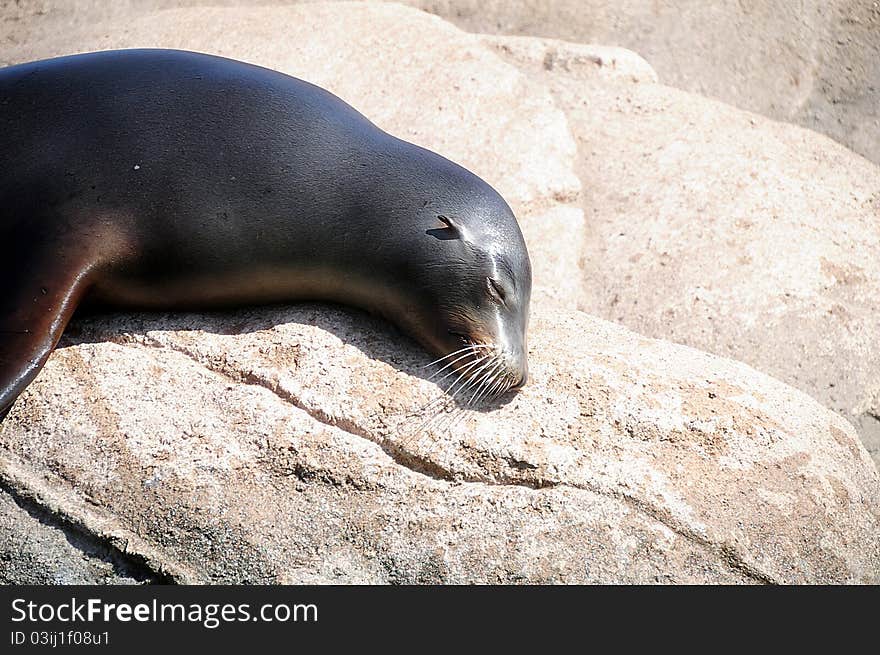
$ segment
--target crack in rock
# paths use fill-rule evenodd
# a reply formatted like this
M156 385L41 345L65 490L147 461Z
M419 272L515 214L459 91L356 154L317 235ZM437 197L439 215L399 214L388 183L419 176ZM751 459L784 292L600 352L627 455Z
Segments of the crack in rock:
M213 366L208 362L201 361L196 354L177 344L165 344L144 334L144 341L134 340L148 346L161 349L165 348L181 354L206 369L231 381L259 386L271 392L283 401L303 411L320 423L340 429L356 437L365 439L381 448L395 463L416 473L441 481L492 486L514 486L537 490L560 487L584 491L614 499L655 520L683 538L703 546L720 558L726 565L750 579L766 584L780 584L778 580L746 561L745 557L729 544L714 542L681 522L662 509L646 501L613 489L608 489L596 484L580 484L551 479L531 480L505 475L486 477L456 473L426 458L414 454L386 440L379 440L366 429L348 419L332 416L321 410L307 406L291 392L280 388L277 383L253 373Z
M98 559L111 565L116 575L129 578L143 584L171 584L177 582L167 572L155 569L138 553L122 550L109 541L94 534L81 524L41 504L36 498L13 487L0 477L0 490L10 496L15 503L31 517L43 525L61 531L67 542L89 559Z
M781 584L781 582L769 574L762 571L746 561L745 557L729 544L721 542L716 543L681 522L662 509L651 504L646 501L612 489L604 489L596 485L565 483L561 483L557 486L566 486L588 491L608 497L614 498L649 516L682 537L703 546L716 555L732 569L737 571L749 578L764 584Z
M129 577L142 584L179 584L188 582L187 576L178 574L166 567L160 562L135 548L129 548L131 541L89 525L89 521L77 516L47 499L26 480L22 480L9 469L16 466L7 460L7 466L0 469L0 491L9 495L16 504L33 518L44 525L61 531L69 544L89 558L96 558L112 565L115 574Z
M377 439L366 429L348 419L331 415L318 408L309 407L291 392L279 387L277 383L253 373L213 366L208 362L203 361L194 353L179 344L165 343L144 334L143 339L127 339L127 342L160 349L166 349L184 355L188 359L209 371L233 382L261 387L269 391L282 401L304 412L319 423L339 429L353 436L366 440L382 449L394 462L415 473L437 480L449 482L456 481L455 474L429 459L413 454L386 440Z

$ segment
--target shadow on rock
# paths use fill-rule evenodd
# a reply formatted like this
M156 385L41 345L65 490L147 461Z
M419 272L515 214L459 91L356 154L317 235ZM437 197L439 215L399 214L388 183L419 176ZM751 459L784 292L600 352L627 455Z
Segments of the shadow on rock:
M358 309L329 303L278 304L218 311L188 312L99 312L88 309L78 310L59 342L57 349L83 344L124 341L123 335L147 336L149 332L201 332L221 336L243 335L272 331L286 324L297 324L316 327L333 335L345 344L355 347L369 358L381 361L408 375L431 382L438 368L427 365L433 359L420 345L389 322ZM450 399L455 408L481 412L491 412L507 405L517 394L512 390L492 399L484 399L472 406L468 405L468 397ZM444 392L455 389L441 377L435 384Z

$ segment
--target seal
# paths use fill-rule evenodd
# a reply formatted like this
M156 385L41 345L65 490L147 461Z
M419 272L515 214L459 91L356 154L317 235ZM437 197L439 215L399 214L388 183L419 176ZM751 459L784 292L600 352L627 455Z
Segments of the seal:
M442 368L454 372L457 389L481 400L520 386L528 379L526 338L531 287L531 267L524 239L511 208L491 186L469 171L439 155L389 135L330 92L285 74L234 60L192 52L153 49L111 51L68 56L0 69L0 313L0 412L5 412L41 369L78 306L143 310L194 310L302 300L325 300L362 308L392 322L436 356Z

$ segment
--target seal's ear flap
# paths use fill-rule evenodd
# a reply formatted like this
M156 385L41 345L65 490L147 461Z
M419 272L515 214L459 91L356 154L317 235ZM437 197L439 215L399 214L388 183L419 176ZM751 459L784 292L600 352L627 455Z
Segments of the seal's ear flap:
M448 217L444 215L438 215L437 218L449 228L456 232L460 239L462 235L462 229L455 220Z
M425 233L441 240L462 239L464 235L463 229L455 220L443 215L437 215L438 220L447 227L444 229L429 229Z

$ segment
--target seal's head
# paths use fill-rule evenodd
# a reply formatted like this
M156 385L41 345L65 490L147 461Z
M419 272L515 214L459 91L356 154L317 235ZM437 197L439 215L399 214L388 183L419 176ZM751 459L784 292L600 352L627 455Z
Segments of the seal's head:
M354 243L357 248L345 250L344 267L356 273L346 276L346 300L353 298L351 284L364 286L363 305L396 323L434 355L443 377L453 382L444 386L451 395L468 403L495 397L525 384L528 376L527 332L532 281L531 266L524 238L512 210L499 193L477 175L437 154L387 135L370 150L372 158L359 164L348 204L354 216L350 223L358 226L364 223L358 216L371 216L378 232L359 242L344 234L333 239L333 243Z
M468 379L483 378L487 385L492 378L499 393L524 385L528 375L527 333L531 287L531 267L524 241L512 213L506 204L495 209L502 216L497 216L492 212L471 210L457 215L437 214L438 226L427 229L425 233L440 241L435 246L443 255L432 267L436 275L445 278L444 291L433 298L436 307L433 351L440 355L442 364L456 370Z
M511 209L496 191L476 176L458 167L438 181L440 192L422 200L415 228L408 231L409 265L401 274L408 291L408 315L401 319L424 346L434 353L443 376L452 379L451 393L462 389L464 400L496 397L525 383L528 376L527 332L532 279L530 262L524 239Z

